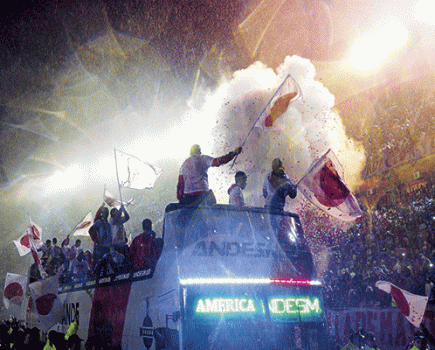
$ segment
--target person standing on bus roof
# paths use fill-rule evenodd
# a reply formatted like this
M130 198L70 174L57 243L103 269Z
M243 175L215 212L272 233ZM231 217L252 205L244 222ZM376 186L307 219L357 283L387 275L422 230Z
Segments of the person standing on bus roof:
M105 207L103 202L103 204L98 210L95 217L94 223L89 230L90 237L94 242L94 251L93 255L94 261L94 265L96 266L105 254L110 252L110 247L112 242L111 229L108 219L109 211L107 207Z
M112 246L115 251L121 254L126 257L128 250L125 230L124 225L130 218L129 214L128 214L123 205L121 205L120 209L114 208L111 209L110 212L111 217L109 221L111 227L112 241Z
M70 255L69 255L71 260L77 257L77 256L82 250L81 245L81 241L80 239L76 239L76 241L74 245L70 248Z
M263 196L266 200L266 206L269 205L276 191L281 187L285 185L288 191L288 194L292 199L296 197L297 193L297 188L293 184L286 174L281 160L280 158L275 158L272 162L272 171L266 175L263 185ZM290 186L286 185L289 184Z
M129 249L129 258L135 270L146 268L149 268L152 256L152 244L155 239L156 234L152 229L152 221L149 219L143 219L142 224L143 232L135 237Z
M245 189L247 182L247 177L246 173L242 171L238 171L235 175L235 184L234 184L228 189L229 199L229 204L232 205L236 206L240 206L240 207L245 205L244 197L243 193L243 189Z
M202 202L209 205L216 204L216 200L214 196L213 191L209 189L208 176L207 172L209 167L216 167L228 163L237 155L241 153L243 147L238 147L233 151L221 157L216 158L206 155L202 155L200 146L196 144L191 147L189 158L185 160L181 167L177 187L177 197L181 205L198 204Z

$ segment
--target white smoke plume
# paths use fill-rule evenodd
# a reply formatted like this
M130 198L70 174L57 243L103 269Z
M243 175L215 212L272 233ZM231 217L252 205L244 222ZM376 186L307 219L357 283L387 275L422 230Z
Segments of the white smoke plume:
M215 125L212 130L212 137L208 139L208 148L203 147L203 152L215 156L220 156L242 144L263 109L273 94L288 74L296 80L302 91L303 99L292 102L287 111L277 119L274 125L275 131L266 132L256 127L252 130L243 147L243 151L231 169L229 164L219 168L210 169L209 174L210 186L214 191L219 203L228 203L227 190L234 181L234 175L239 169L248 173L248 184L245 190L245 198L248 204L254 206L264 206L261 190L265 175L270 171L272 160L277 157L281 158L289 177L296 183L305 173L312 161L330 148L336 153L346 172L346 181L350 187L356 182L364 162L364 154L356 142L346 137L340 117L332 110L334 106L334 97L323 84L315 80L315 68L309 60L296 56L286 57L283 64L275 71L260 62L256 62L247 68L234 73L232 79L221 84L217 91L208 98L203 108L199 113L209 120L214 119ZM198 136L204 141L204 134Z

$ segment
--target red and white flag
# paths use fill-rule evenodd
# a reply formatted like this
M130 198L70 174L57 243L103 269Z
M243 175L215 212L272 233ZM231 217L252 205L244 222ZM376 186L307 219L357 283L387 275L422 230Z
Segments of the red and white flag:
M89 228L93 225L94 219L91 212L89 212L76 227L74 232L73 235L74 236L89 236Z
M383 281L379 281L374 285L381 290L389 294L393 297L396 304L410 323L416 327L420 327L426 308L428 297L413 294L399 288L393 284L389 282Z
M342 167L336 156L332 150L328 150L325 154L313 163L307 172L299 182L297 186L299 191L313 204L330 215L343 221L352 221L361 216L363 213L356 199L347 187L344 181L344 172Z
M134 203L134 199L131 199L127 202L122 202L114 197L105 187L104 192L103 199L106 204L110 207L120 208L122 203L123 204L125 208L126 207Z
M11 304L20 305L23 300L24 296L26 290L28 277L25 275L11 273L7 273L5 280L5 285L3 293L3 300L6 310L10 308Z
M295 80L289 75L288 75L283 82L276 91L275 93L258 118L255 126L261 128L265 130L272 128L274 123L282 114L286 112L290 104L296 100L302 98L301 90L299 86Z
M13 240L14 243L18 251L20 256L24 256L31 252L31 242L37 248L41 247L43 243L42 240L42 229L32 221L30 217L30 223L25 232L18 240Z
M52 326L61 321L62 309L63 304L58 297L59 279L59 275L51 277L29 284L30 293L40 321L41 327L44 332L47 332Z
M130 154L115 149L117 172L119 180L119 185L127 188L138 189L153 188L155 182L162 173L161 169Z

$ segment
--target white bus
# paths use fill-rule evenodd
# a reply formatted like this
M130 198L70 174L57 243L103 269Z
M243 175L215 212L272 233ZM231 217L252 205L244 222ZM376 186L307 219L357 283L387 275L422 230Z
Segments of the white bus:
M93 336L108 338L112 346L120 346L125 350L151 349L155 350L188 349L330 349L320 283L317 279L310 250L303 234L303 230L298 216L288 212L273 213L264 208L217 205L209 207L182 207L177 204L170 204L166 207L162 234L163 246L160 256L156 264L145 270L131 270L82 282L61 284L58 297L63 303L62 321L53 328L65 332L78 309L79 317L79 336L85 340ZM33 303L28 303L25 318L29 326L38 325L37 317Z

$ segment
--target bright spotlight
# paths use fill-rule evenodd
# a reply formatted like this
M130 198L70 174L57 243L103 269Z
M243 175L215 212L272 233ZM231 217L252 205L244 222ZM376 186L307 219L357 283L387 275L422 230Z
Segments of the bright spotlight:
M81 169L77 164L72 166L56 171L47 181L44 187L45 193L50 194L55 193L74 188L81 184L83 177L83 173Z
M408 30L403 26L397 23L391 23L381 28L375 33L360 40L354 46L351 54L347 61L348 65L349 65L356 69L363 70L369 70L377 67L385 60L396 50L405 44L408 36Z
M417 4L415 8L415 17L416 19L429 24L435 24L435 18L433 14L434 14L435 10L435 2L432 0L420 0Z

